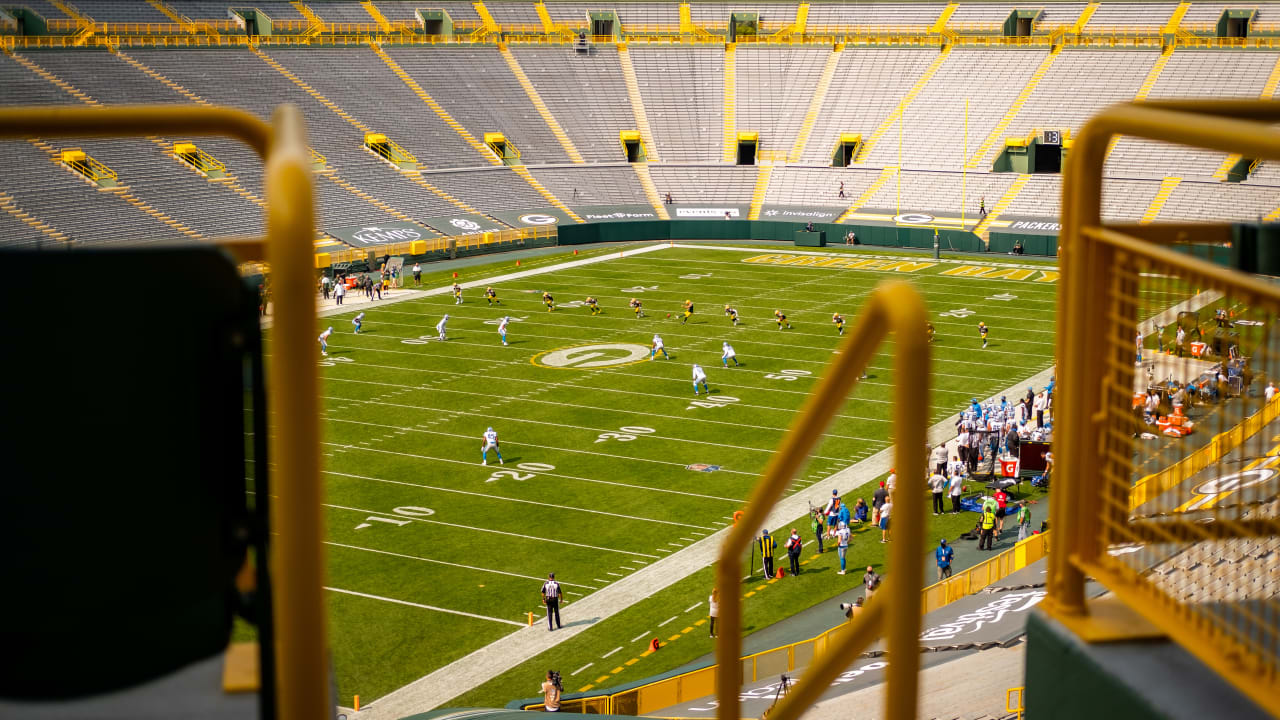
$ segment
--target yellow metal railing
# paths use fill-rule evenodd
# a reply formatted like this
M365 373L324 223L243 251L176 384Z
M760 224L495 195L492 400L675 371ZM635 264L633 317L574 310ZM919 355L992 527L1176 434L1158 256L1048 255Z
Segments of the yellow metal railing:
M248 113L227 108L156 106L99 108L55 107L0 110L0 137L213 136L233 137L251 146L265 161L266 237L226 240L222 245L242 262L269 260L273 269L274 322L269 332L275 358L268 368L267 384L272 415L269 435L273 494L282 501L271 506L276 715L284 720L315 719L333 711L325 689L329 682L327 631L322 589L324 573L318 409L318 373L312 347L316 331L313 256L314 200L302 114L294 105L277 107L270 125Z
M715 683L718 718L738 720L742 672L736 660L741 656L741 560L754 535L807 460L807 456L858 381L880 344L893 334L895 376L893 425L896 442L895 463L903 477L924 477L924 457L919 448L925 447L931 355L926 332L927 316L923 300L910 284L899 281L883 283L872 292L863 308L855 331L842 345L841 350L807 400L778 451L773 456L745 508L745 512L721 547L716 569L722 627L716 642L717 669ZM914 717L917 697L918 643L921 622L919 580L923 572L923 492L898 493L897 535L890 547L889 563L893 570L887 577L884 589L876 595L837 643L826 648L814 661L791 693L770 713L773 720L794 720L818 698L845 667L849 659L883 633L892 659L887 670L887 719L900 720Z
M648 715L674 705L703 698L713 693L716 669L713 665L615 693L591 695L562 701L561 711ZM996 556L940 582L921 589L921 610L924 615L972 594L1045 557L1049 547L1048 532L1035 535ZM753 681L778 672L789 672L805 665L829 647L835 646L851 626L847 623L826 631L812 638L742 657L740 662L743 678ZM522 710L540 710L544 705L537 703L523 706Z
M1280 314L1280 285L1210 263L1168 247L1177 244L1225 244L1233 239L1230 225L1104 225L1101 219L1102 171L1108 146L1116 136L1127 135L1270 160L1280 160L1280 103L1269 101L1167 101L1113 106L1098 114L1077 134L1065 167L1057 364L1061 391L1055 399L1058 490L1051 511L1059 546L1051 557L1046 611L1087 642L1165 634L1267 712L1280 716L1280 600L1266 588L1274 566L1259 565L1251 549L1280 537L1280 495L1273 432L1258 433L1234 458L1224 458L1158 496L1159 516L1130 515L1139 459L1153 451L1135 438L1146 420L1134 410L1136 385L1145 385L1136 365L1137 339L1152 329L1141 323L1172 306L1183 309L1174 320L1187 336L1179 352L1210 354L1217 363L1240 356L1238 382L1202 384L1194 395L1174 389L1173 404L1190 408L1203 401L1202 392L1240 396L1203 418L1194 432L1225 431L1264 404L1256 379L1275 372L1280 361L1270 325ZM1176 358L1171 365L1155 356L1160 376L1176 373L1182 381L1199 371L1191 359ZM1115 599L1085 599L1084 577L1093 577L1113 593ZM1186 420L1175 413L1158 427L1185 428ZM1222 321L1201 329L1200 310ZM1191 569L1204 564L1213 570L1193 575Z

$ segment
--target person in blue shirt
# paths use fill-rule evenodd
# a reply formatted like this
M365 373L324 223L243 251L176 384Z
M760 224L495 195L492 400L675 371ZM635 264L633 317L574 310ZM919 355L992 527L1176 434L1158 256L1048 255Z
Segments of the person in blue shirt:
M947 543L946 539L941 539L939 546L935 551L938 571L938 580L940 581L946 578L950 578L952 574L952 569L951 565L954 555L954 550Z
M864 499L860 498L857 501L854 511L854 516L858 522L868 522L869 512L868 507Z
M842 503L839 508L837 518L840 525L848 526L851 520L851 513L846 503Z

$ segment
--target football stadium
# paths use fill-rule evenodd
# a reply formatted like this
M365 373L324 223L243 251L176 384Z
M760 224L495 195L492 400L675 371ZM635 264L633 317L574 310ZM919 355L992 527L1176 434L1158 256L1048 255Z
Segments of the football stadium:
M1280 718L1280 432L1280 327L1280 2L668 2L332 0L0 0L0 250L20 304L5 343L8 565L3 637L15 663L0 681L0 718L516 719L530 712L681 719Z

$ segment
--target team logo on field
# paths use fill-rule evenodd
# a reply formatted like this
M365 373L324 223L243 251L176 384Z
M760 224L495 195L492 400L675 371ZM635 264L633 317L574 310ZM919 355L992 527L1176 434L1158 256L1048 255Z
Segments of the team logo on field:
M625 365L647 359L650 353L650 347L632 343L606 343L602 344L591 344L553 350L535 356L530 360L533 364L544 367L574 369L593 369Z
M918 225L925 225L934 222L935 218L933 216L923 213L904 213L894 217L894 222L899 224Z
M463 218L455 218L450 220L450 224L464 231L473 232L480 230L481 226L476 222Z
M699 464L691 464L686 466L687 470L698 472L713 472L721 469L722 466L697 463Z
M519 222L530 225L552 225L557 223L558 219L553 216L542 214L526 214L519 217Z

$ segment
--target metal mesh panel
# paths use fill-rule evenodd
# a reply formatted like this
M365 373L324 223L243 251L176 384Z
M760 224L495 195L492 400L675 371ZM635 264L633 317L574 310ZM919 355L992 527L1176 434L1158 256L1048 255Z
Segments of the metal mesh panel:
M1104 366L1103 394L1105 425L1097 455L1102 481L1083 509L1097 516L1100 546L1096 568L1109 586L1121 585L1150 601L1134 608L1151 619L1175 620L1200 641L1241 659L1241 668L1275 680L1280 652L1276 625L1280 618L1280 425L1280 400L1268 401L1280 356L1271 323L1280 315L1280 293L1211 265L1182 261L1154 247L1087 230L1099 243L1098 261L1109 265L1099 289L1106 293L1107 316L1097 318L1097 358Z

